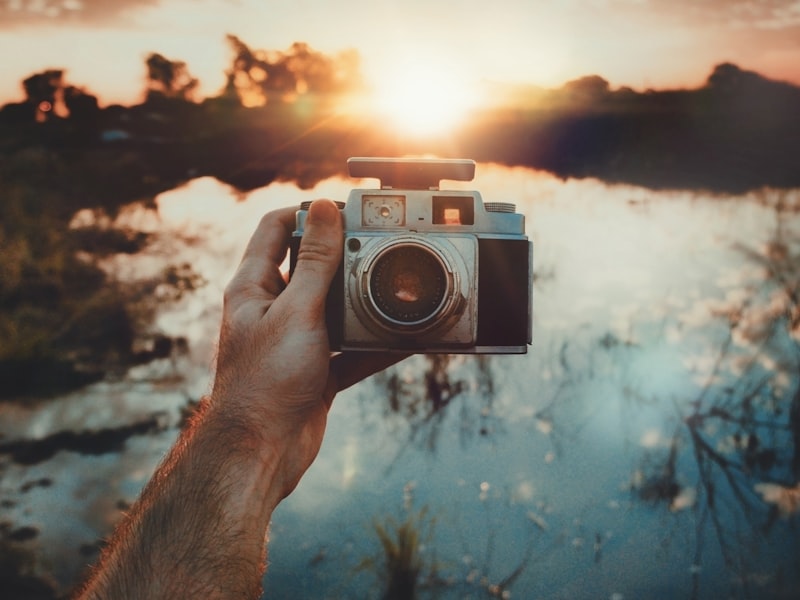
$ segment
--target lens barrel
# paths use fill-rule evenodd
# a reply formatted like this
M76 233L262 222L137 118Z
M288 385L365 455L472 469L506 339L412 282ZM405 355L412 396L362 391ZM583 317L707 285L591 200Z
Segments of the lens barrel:
M408 326L423 325L436 316L447 293L447 273L440 259L426 248L410 245L386 248L376 259L369 277L369 292L375 308L390 322Z
M433 328L446 318L453 294L453 277L445 258L433 247L421 242L407 240L384 246L368 263L363 280L365 287L362 299L369 313L384 328L400 333L417 332Z

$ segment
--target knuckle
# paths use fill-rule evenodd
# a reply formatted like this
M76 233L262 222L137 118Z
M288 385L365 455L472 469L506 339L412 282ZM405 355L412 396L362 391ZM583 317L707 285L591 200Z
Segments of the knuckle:
M225 287L223 293L223 305L227 307L231 306L236 298L238 297L240 287L236 277L234 277Z
M260 220L258 225L257 230L262 230L266 231L270 230L274 227L278 226L280 222L278 215L274 210L263 215Z
M338 255L335 248L321 240L308 239L304 238L298 250L298 262L313 263L331 264L336 262Z

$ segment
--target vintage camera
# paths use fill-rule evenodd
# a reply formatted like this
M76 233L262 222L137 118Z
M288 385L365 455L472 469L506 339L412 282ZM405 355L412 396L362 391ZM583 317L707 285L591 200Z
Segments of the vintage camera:
M472 181L476 165L472 160L437 159L352 158L347 161L351 177L380 179L379 189L352 189L346 204L340 203L344 232L343 262L331 285L326 302L326 314L331 350L392 350L414 353L526 353L531 336L532 246L525 234L524 216L508 203L483 203L478 191L440 191L440 180ZM291 241L290 270L294 269L309 203L304 203L296 215L296 230Z

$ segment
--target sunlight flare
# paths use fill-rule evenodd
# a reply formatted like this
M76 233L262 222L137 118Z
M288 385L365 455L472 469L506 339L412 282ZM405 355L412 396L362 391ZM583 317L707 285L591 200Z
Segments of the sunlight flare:
M469 84L466 79L460 77L454 68L432 62L429 58L420 58L403 64L387 71L387 75L376 82L372 108L389 123L402 132L414 135L433 135L449 132L467 120L469 113L480 104L480 93L476 86Z

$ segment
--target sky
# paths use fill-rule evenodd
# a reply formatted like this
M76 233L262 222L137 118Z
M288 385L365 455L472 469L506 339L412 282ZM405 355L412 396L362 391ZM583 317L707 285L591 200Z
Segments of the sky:
M128 104L141 101L145 76L144 59L151 51L187 63L191 73L200 79L202 95L216 95L222 87L232 55L224 36L231 32L254 49L285 50L295 41L307 42L314 49L331 55L350 49L359 50L366 79L378 86L424 65L429 81L438 74L451 80L556 86L585 75L601 75L614 87L629 86L637 90L701 86L717 63L730 62L772 78L800 84L800 0L269 0L0 0L0 103L22 100L21 79L47 68L66 68L66 81L99 96L102 105L118 102Z

